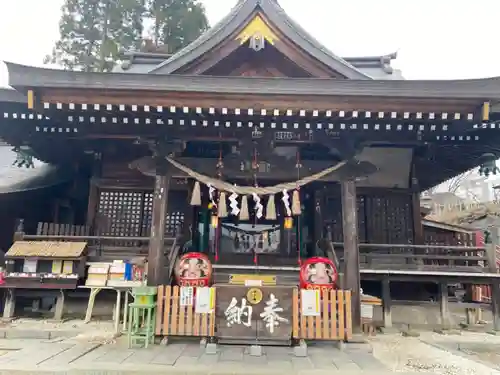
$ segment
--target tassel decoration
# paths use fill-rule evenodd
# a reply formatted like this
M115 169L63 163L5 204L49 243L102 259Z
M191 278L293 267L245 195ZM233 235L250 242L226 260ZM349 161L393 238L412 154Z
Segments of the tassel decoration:
M220 218L224 218L228 216L226 201L226 194L225 192L221 192L219 196L218 209L218 215Z
M299 191L298 190L294 190L292 198L292 214L295 216L297 216L301 215L301 208Z
M242 221L247 221L250 219L248 205L248 199L246 195L245 194L242 198L241 204L241 208L239 216L239 219Z
M274 194L273 194L269 196L266 209L266 220L276 220L277 218L275 203L275 198Z
M190 204L192 206L201 206L201 194L200 183L197 181L196 181L193 189Z

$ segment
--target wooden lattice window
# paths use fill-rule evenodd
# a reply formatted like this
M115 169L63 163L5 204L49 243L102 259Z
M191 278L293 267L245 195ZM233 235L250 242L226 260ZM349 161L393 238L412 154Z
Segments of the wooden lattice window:
M182 224L184 220L184 213L179 211L175 211L167 213L165 225L165 232L170 235L177 234L178 234L181 228Z
M141 236L143 197L143 193L131 191L101 191L99 199L98 212L100 221L99 226L101 235L116 236Z
M141 236L146 237L150 235L153 209L153 192L131 191L112 191L102 190L100 194L98 209L98 226L100 235L122 237ZM170 192L165 225L165 233L170 236L177 232L178 234L184 220L184 214L181 202L185 202L185 200L175 196L175 192Z
M149 236L150 234L152 220L153 200L153 194L152 192L148 192L144 194L143 215L141 228L142 236Z

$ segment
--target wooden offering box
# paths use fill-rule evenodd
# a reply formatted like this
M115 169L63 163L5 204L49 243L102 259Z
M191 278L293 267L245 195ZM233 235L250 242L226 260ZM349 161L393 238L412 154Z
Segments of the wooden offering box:
M54 289L75 289L79 280L84 277L85 271L85 255L87 244L86 242L67 242L45 241L16 241L6 254L6 262L5 283L1 286L9 288Z

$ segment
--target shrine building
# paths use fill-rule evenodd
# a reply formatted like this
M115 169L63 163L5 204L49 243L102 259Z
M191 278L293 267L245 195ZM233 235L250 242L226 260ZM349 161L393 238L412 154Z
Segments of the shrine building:
M360 323L360 283L371 282L382 283L386 298L390 282L434 283L444 288L447 283L491 284L497 280L482 247L459 248L458 243L432 248L425 240L419 197L421 192L480 164L492 172L500 138L500 78L441 80L407 80L392 64L397 54L363 57L340 57L324 46L288 16L276 0L239 0L228 15L188 46L172 55L130 51L112 73L90 73L34 67L7 62L10 90L2 90L0 106L0 138L14 147L28 149L35 158L73 173L77 184L64 193L71 202L70 211L52 225L84 225L89 245L89 262L147 256L149 286L177 284L175 265L181 255L203 253L210 263L211 284L244 283L248 275L261 275L263 282L283 287L299 285L299 268L315 257L327 258L333 264L337 286L352 292L353 325ZM327 268L324 283L333 281ZM311 277L320 278L317 269Z

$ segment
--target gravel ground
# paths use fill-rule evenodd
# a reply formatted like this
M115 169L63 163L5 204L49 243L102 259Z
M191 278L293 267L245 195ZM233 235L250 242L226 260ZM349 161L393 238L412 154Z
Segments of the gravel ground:
M433 341L437 343L444 340L459 340L466 341L475 340L478 342L486 340L490 340L492 344L496 343L500 343L500 337L495 337L493 340L490 335L484 334L477 334L470 337L456 336L446 336L430 333L423 333L420 338L404 337L400 335L380 335L370 340L373 346L374 355L394 372L412 372L427 373L443 375L500 375L500 371L494 369L464 356L454 354L448 351L441 349L432 345ZM424 340L430 344L423 342Z

